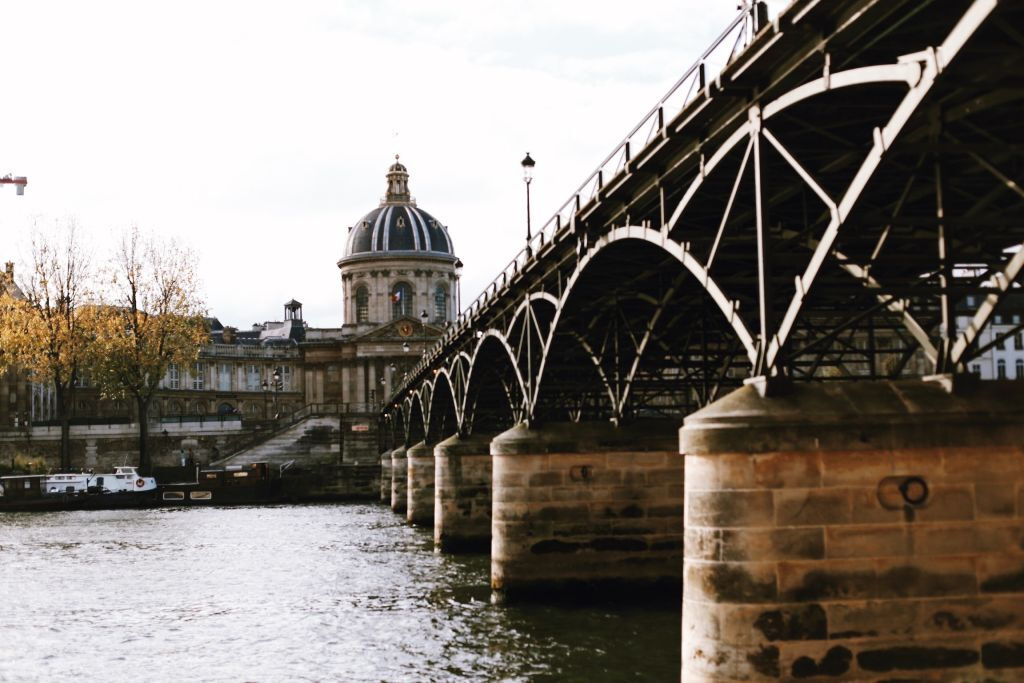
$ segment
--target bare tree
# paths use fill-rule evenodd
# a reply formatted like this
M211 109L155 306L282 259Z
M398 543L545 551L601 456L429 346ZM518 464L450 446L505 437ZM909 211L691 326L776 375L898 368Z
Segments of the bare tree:
M94 377L106 397L132 397L136 402L139 424L139 467L144 473L150 469L151 461L147 447L149 412L152 401L168 368L173 364L185 367L196 360L201 346L209 340L203 315L205 307L200 294L194 253L173 240L161 240L132 228L124 234L111 262L106 305L102 308L97 327L99 332L93 347Z
M23 297L4 296L0 302L0 346L3 350L1 363L27 371L32 381L53 385L56 401L57 418L61 424L60 467L65 470L70 467L70 420L73 414L76 387L89 357L88 350L93 333L88 307L91 281L90 260L80 244L74 222L69 221L52 229L40 229L37 223L32 229L29 270L18 282Z

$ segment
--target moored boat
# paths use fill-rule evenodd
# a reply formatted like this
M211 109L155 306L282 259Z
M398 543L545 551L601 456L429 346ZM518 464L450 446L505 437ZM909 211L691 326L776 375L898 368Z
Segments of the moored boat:
M0 477L0 511L59 511L63 510L128 508L152 506L156 501L156 482L154 478L140 476L135 467L117 467L114 473L61 473L42 475L23 475Z
M282 489L280 476L272 476L272 471L267 463L253 463L246 466L230 466L222 468L196 469L194 480L159 484L157 499L160 506L217 505L240 505L283 502Z

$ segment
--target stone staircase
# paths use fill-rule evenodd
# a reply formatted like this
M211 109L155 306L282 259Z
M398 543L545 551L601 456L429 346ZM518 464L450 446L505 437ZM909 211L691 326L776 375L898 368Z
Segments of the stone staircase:
M265 462L278 466L294 460L296 465L310 465L320 463L336 463L340 460L341 438L338 416L334 415L305 417L294 424L273 434L265 440L210 464L218 466L243 465L259 462Z

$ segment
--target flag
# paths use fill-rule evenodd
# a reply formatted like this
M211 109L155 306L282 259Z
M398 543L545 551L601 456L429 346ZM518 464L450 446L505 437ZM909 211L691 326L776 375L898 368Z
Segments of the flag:
M399 303L401 300L401 290L398 290L393 293L391 298L393 303Z

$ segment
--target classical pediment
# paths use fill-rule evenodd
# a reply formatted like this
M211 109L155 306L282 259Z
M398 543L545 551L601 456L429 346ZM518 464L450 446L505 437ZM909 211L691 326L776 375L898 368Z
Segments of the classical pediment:
M438 337L444 332L441 328L429 323L425 325L419 320L411 317L403 317L384 324L357 337L357 341L374 341L378 340L397 341L405 340L412 341Z

